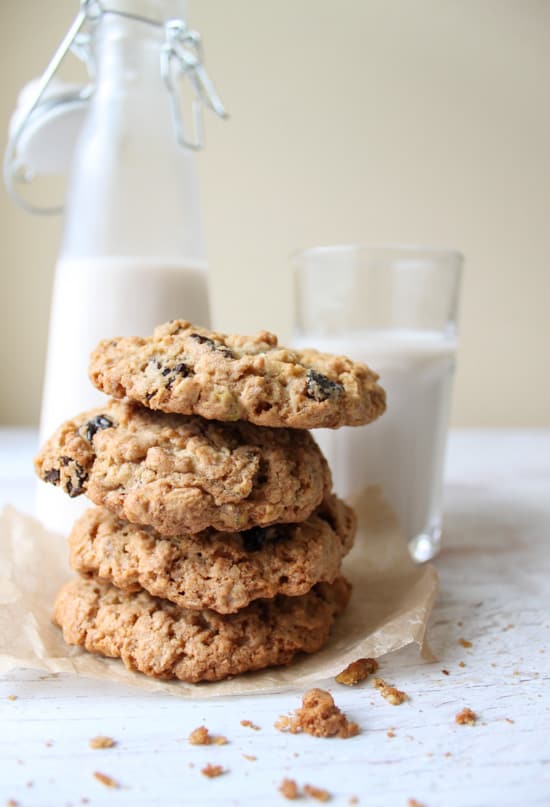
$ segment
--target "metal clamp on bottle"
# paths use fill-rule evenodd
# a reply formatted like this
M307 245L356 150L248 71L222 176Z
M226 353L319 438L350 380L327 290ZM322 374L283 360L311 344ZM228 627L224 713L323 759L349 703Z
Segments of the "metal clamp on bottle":
M38 173L22 159L19 148L30 127L38 128L45 119L55 116L61 117L64 111L81 109L86 107L95 89L95 62L92 46L92 31L104 15L115 15L165 31L165 42L160 49L160 69L168 93L176 139L181 146L197 151L205 147L202 109L205 105L222 118L227 117L223 104L204 66L199 32L188 29L186 22L181 19L162 21L125 11L105 8L99 0L81 0L80 9L41 77L29 90L12 118L10 133L3 164L4 183L13 200L27 212L44 215L62 213L63 206L43 208L34 205L20 195L20 186L29 184ZM69 51L85 62L90 81L83 87L63 87L62 91L45 93ZM188 78L194 95L192 107L193 133L191 137L187 136L177 89L177 77Z
M228 117L223 104L202 62L202 52L199 32L189 30L183 20L169 20L165 25L166 43L161 52L161 72L170 96L174 126L178 143L183 146L196 150L204 148L204 133L202 115L203 106L207 106L222 119ZM179 76L187 77L195 94L192 105L194 128L192 140L186 136L175 80Z

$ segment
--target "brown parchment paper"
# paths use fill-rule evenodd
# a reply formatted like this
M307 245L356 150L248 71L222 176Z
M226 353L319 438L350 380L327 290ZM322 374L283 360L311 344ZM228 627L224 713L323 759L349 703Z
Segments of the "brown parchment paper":
M427 660L433 658L425 640L428 618L438 590L437 573L432 565L418 566L411 560L394 516L376 488L369 488L352 502L358 512L359 526L356 545L344 563L344 572L353 585L353 593L347 612L335 623L329 643L318 654L301 656L289 666L240 676L223 682L194 685L177 682L158 681L127 670L119 660L106 659L65 644L60 630L51 624L50 615L57 590L71 574L68 566L66 541L60 536L47 532L39 522L8 507L0 516L0 674L19 668L38 669L56 673L69 672L96 679L108 679L150 691L160 691L179 696L197 698L270 692L309 685L315 681L335 676L350 662L360 657L379 657L414 642Z

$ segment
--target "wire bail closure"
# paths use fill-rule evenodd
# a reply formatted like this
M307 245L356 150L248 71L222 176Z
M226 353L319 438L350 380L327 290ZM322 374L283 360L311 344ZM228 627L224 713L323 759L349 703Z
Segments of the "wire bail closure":
M160 71L168 92L176 141L182 146L197 151L203 149L205 145L202 110L205 105L223 120L228 117L220 97L203 64L203 59L200 34L188 28L185 20L177 19L160 22L137 14L105 8L99 0L81 0L80 9L38 82L29 105L8 141L3 162L3 177L6 188L13 200L25 211L41 215L55 215L63 212L63 206L46 208L35 206L20 195L17 185L29 184L35 176L26 169L17 155L18 144L25 129L31 120L53 105L78 101L87 102L94 93L96 76L95 61L91 47L91 32L84 29L87 23L91 28L105 15L114 15L164 29L165 40L160 52ZM69 51L85 62L90 82L79 90L43 100L44 93ZM192 104L193 126L192 137L187 136L177 89L178 77L189 79L194 95Z
M204 133L202 113L203 106L207 106L222 119L227 118L227 114L213 83L203 65L201 41L199 32L188 29L184 20L171 20L164 23L166 41L161 52L161 72L170 96L174 127L179 144L197 151L204 147ZM187 77L195 95L192 103L193 117L193 139L187 136L180 107L175 80L178 76Z

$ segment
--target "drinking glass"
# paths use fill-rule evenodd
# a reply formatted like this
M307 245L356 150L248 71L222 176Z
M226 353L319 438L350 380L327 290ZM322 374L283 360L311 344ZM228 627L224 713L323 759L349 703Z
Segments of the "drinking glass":
M380 375L380 382L387 392L387 412L374 423L362 427L315 430L315 436L331 466L336 493L345 497L376 483L396 513L413 558L419 562L432 558L440 548L443 471L452 381L457 345L456 319L463 259L460 253L419 247L347 245L309 248L293 255L295 287L294 346L309 346L366 363Z

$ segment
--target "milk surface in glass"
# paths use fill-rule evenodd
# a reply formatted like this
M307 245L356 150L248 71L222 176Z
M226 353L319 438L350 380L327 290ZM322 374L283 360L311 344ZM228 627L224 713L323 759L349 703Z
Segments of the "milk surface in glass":
M437 331L407 330L359 331L337 337L322 337L299 340L322 351L344 355L367 364L380 375L380 382L387 394L387 410L383 416L369 426L315 430L315 436L331 467L336 491L344 497L371 484L379 484L385 497L398 515L403 533L408 540L415 539L417 560L422 560L422 536L428 533L431 537L425 554L431 556L440 538L440 518L443 468L452 376L455 362L456 340Z

